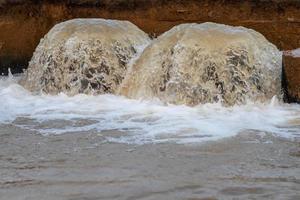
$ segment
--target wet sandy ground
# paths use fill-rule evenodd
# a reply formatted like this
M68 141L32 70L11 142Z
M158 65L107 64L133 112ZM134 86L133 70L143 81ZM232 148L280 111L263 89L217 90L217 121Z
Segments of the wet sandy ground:
M104 135L120 134L113 132L95 133L91 132L46 136L42 136L33 132L22 130L12 125L0 125L0 200L97 200L101 199L142 200L182 200L247 199L283 199L296 200L300 199L300 141L293 142L270 136L262 136L251 133L244 133L234 138L202 144L185 145L173 144L151 144L139 146L106 142Z

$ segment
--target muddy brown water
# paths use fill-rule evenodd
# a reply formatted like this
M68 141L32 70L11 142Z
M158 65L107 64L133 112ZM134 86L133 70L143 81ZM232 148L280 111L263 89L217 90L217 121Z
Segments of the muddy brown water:
M235 137L207 143L187 144L183 145L171 143L138 145L131 145L108 142L103 136L118 134L113 131L101 132L85 132L57 135L43 136L32 131L24 130L16 127L12 124L1 124L0 129L0 200L95 200L104 199L137 200L173 200L256 199L284 199L295 200L300 199L300 141L296 139L292 141L268 135L242 133Z

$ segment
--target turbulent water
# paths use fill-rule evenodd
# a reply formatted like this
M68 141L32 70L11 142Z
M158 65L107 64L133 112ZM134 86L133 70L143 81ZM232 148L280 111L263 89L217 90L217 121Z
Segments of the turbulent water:
M118 134L106 138L108 141L137 144L166 142L189 143L215 140L233 136L243 132L253 132L263 134L272 134L281 137L292 139L299 137L300 125L300 106L295 104L286 104L278 102L275 97L268 102L263 104L255 103L250 103L240 106L224 107L220 104L207 104L191 107L180 105L168 105L163 103L158 100L154 101L146 101L134 100L119 96L104 94L106 95L90 96L81 94L70 97L62 93L54 96L44 94L38 95L34 95L16 82L20 77L11 77L2 77L0 81L0 114L0 123L12 124L21 128L33 130L41 134L56 134L93 131L105 135L105 131L114 130Z
M241 27L234 27L211 23L197 24L186 24L175 27L158 38L151 43L147 35L129 22L98 19L77 19L58 24L46 35L37 48L25 74L20 77L2 77L0 84L0 123L6 123L43 134L56 134L80 132L97 132L105 135L105 131L116 131L115 135L105 137L108 141L137 144L167 142L188 143L214 140L234 136L242 132L268 133L292 139L299 136L300 115L300 106L280 103L281 90L280 86L281 68L281 52L261 35L252 30ZM129 99L123 96L113 95L119 92L135 99ZM145 50L142 49L150 43Z
M90 94L95 94L114 93L122 81L126 73L127 68L130 63L150 41L149 36L133 24L127 21L96 19L75 19L60 23L54 26L42 40L36 49L28 67L25 78L21 81L23 86L32 91L38 92L42 91L46 93L56 94L60 92L63 92L69 95L74 95L79 93Z
M220 102L226 106L231 106L237 104L244 104L247 100L263 102L270 99L275 95L280 96L281 88L281 76L282 56L280 51L272 44L265 39L263 35L253 30L242 27L235 27L213 23L205 23L201 24L184 24L176 26L160 36L148 46L134 64L123 82L121 93L132 98L145 98L149 99L156 97L163 101L175 104L196 105L200 103L209 103Z
M176 199L300 199L299 187L300 179L299 145L300 137L300 105L282 103L280 96L281 53L261 35L250 30L208 23L201 25L190 24L177 27L151 42L145 34L128 22L95 19L70 21L55 26L40 43L25 74L0 76L0 199L50 199ZM297 57L298 51L286 52ZM143 50L148 41L150 45Z
M69 95L75 95L80 93L89 94L121 94L134 99L144 98L149 99L157 98L166 103L190 105L194 106L200 104L221 102L224 106L231 106L237 104L245 104L248 100L260 102L269 101L274 95L281 96L281 75L282 55L280 51L260 34L253 30L242 27L235 27L214 23L192 24L184 24L176 26L152 41L144 32L130 22L116 20L94 19L74 19L55 25L41 41L34 53L25 76L20 82L25 88L38 93L42 91L49 94L56 94L63 92Z

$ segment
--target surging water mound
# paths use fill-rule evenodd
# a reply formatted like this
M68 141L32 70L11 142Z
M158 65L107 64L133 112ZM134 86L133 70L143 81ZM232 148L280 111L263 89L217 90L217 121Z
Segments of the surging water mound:
M148 36L134 25L128 21L124 21L97 19L75 19L55 25L50 31L41 41L36 50L30 63L24 79L20 81L26 88L32 91L41 91L48 93L55 94L61 92L71 95L79 93L91 94L114 93L117 88L123 79L129 63L131 59L135 57L143 46L147 45L150 41Z
M281 53L274 45L270 43L260 34L252 30L241 27L234 27L212 23L204 23L202 24L185 24L177 26L160 36L150 45L145 50L130 70L130 72L123 82L120 93L132 98L150 98L157 97L165 102L176 104L196 105L200 103L204 103L221 102L225 105L243 104L247 101L265 101L273 96L281 94L281 68L282 58Z

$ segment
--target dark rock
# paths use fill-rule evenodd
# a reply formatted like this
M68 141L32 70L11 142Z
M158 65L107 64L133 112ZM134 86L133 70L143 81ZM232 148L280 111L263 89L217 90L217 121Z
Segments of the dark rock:
M300 57L294 57L285 53L283 56L283 80L282 84L285 95L285 101L289 103L293 103L295 102L300 103Z

